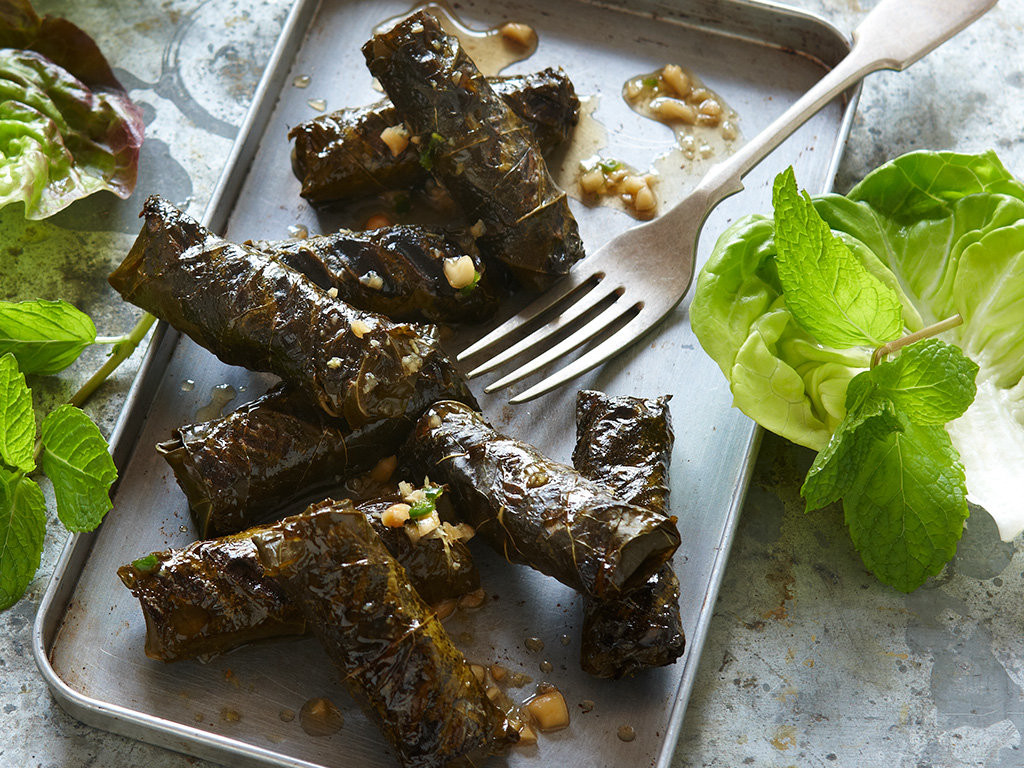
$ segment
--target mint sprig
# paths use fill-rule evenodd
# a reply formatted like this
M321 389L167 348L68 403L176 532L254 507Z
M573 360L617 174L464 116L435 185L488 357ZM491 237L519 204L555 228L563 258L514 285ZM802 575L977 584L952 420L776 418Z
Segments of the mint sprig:
M793 169L789 168L777 176L773 188L774 224L777 273L789 310L798 323L821 343L839 349L863 345L877 346L900 335L903 328L902 307L895 292L870 273L843 242L834 235L815 209L808 195L797 190Z
M978 368L959 348L935 338L914 339L952 327L949 320L904 338L902 308L895 292L872 275L820 217L807 194L798 192L791 167L776 178L773 193L777 272L787 307L800 326L822 345L835 348L877 346L884 350L903 348L893 360L875 365L852 378L846 389L845 416L811 466L801 489L808 512L841 500L850 535L866 566L882 581L908 593L936 574L953 557L968 514L964 469L944 425L961 416L975 399Z
M98 338L91 319L64 301L29 301L25 302L0 302L0 611L18 602L39 567L46 527L46 505L42 490L29 475L40 466L53 485L57 516L69 531L93 531L111 507L109 491L117 476L108 445L96 425L74 404L62 404L44 416L37 439L36 418L24 373L50 373L66 368L91 344L107 343L115 346L106 363L72 399L79 403L135 348L153 321L148 314L126 337Z
M848 384L845 417L811 467L801 490L810 511L842 498L845 519L853 541L866 566L882 581L909 593L938 572L953 555L968 514L964 470L943 424L962 415L974 398L977 367L958 348L933 338L905 347L899 358L859 374Z

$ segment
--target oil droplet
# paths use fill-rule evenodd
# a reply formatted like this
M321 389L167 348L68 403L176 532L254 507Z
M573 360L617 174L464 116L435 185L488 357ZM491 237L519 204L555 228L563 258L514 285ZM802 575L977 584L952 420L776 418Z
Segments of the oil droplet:
M620 740L624 742L632 742L636 737L636 733L632 726L628 725L621 725L617 731L617 735Z
M300 74L293 79L292 83L294 87L302 89L306 88L310 85L311 81L310 75Z
M332 735L342 728L344 721L343 714L329 699L320 697L311 699L305 702L300 711L300 723L302 728L308 735L316 737L323 737Z
M579 703L580 710L585 714L592 711L595 706L595 702L591 700L584 700Z
M326 110L326 103L325 99L321 98L314 99L307 100L308 105L315 110L322 112Z
M539 637L533 636L525 638L524 643L526 648L532 652L538 652L544 649L544 643Z
M559 640L562 646L568 646L571 642L571 638L568 634L564 634L564 633L559 636Z
M220 712L221 719L227 722L237 722L241 720L241 715L236 710L225 707Z
M209 403L196 411L196 420L199 422L206 422L220 417L225 406L236 397L236 392L234 388L227 384L222 384L212 388L211 393L211 399Z
M279 719L283 722L290 722L294 721L295 717L295 711L286 708L279 711Z
M553 671L553 663L547 660L543 660L539 665L540 672L547 674Z
M287 230L290 238L297 239L304 239L308 238L308 229L305 225L299 224L288 226Z
M195 381L191 379L186 379L182 381L180 387L181 391L188 392L192 391L195 386Z

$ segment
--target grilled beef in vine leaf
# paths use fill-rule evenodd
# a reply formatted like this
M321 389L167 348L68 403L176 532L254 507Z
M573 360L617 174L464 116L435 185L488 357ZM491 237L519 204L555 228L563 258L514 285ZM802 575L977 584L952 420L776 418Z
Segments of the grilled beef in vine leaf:
M144 206L144 227L123 263L110 276L111 285L125 298L190 336L227 363L274 373L303 392L332 416L342 416L353 426L405 413L421 368L437 349L437 328L430 326L396 323L381 315L356 309L330 295L302 275L256 249L222 240L160 197L150 197Z
M438 768L462 757L471 762L518 740L518 733L506 716L487 696L461 652L454 646L434 612L417 595L400 565L392 558L363 515L349 503L328 500L253 535L263 567L296 603L339 671L344 684L380 726L384 735L406 768Z
M497 551L511 561L526 564L586 594L609 598L643 583L669 559L680 542L673 518L621 502L602 486L586 478L572 468L549 459L532 446L496 432L481 414L461 402L443 401L425 411L406 446L406 457L415 471L447 485L455 512Z
M379 80L417 143L422 162L464 211L469 221L478 222L483 231L477 241L483 255L507 267L521 284L541 290L568 271L585 254L566 194L555 185L531 130L497 94L464 51L457 38L447 35L433 16L423 11L413 14L366 43L362 49L371 73Z
M307 623L300 609L264 571L251 538L267 527L263 526L220 538L196 542L186 547L151 553L119 568L119 577L140 602L147 626L146 656L168 662L222 653L240 645L265 638L304 633ZM394 494L365 501L355 505L404 569L417 593L429 604L463 595L479 588L479 575L467 546L464 533L442 524L423 537L406 530L416 524L395 528L384 525L380 513L399 498Z
M301 196L312 203L357 200L386 191L405 190L423 183L430 173L421 164L418 146L410 142L396 154L380 136L387 128L402 126L402 118L388 99L368 106L342 109L301 123L292 128L287 136L294 141L292 160L294 172L302 184ZM536 73L487 78L490 85L516 115L529 125L541 150L547 152L567 139L578 121L580 105L571 81L561 69L549 68Z
M496 310L500 295L486 271L471 238L432 231L420 226L399 224L361 232L345 230L300 240L258 241L247 243L306 276L324 290L336 289L339 299L357 308L383 314L396 321L421 321L449 323L484 320Z
M574 466L585 476L603 485L624 501L639 505L667 518L668 472L674 438L668 407L669 396L650 399L625 396L613 398L596 391L581 391L576 399L577 441L573 456ZM630 677L647 668L671 664L684 652L685 642L679 607L680 586L671 563L666 563L642 585L612 600L585 599L581 646L581 666L587 673L604 678Z

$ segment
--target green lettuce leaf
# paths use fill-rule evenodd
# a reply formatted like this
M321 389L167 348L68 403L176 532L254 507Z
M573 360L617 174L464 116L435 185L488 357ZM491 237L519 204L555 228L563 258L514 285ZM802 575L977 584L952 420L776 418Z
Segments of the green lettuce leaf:
M108 190L126 199L134 189L143 130L142 114L121 88L95 44L86 34L65 19L39 18L25 0L0 0L0 207L22 201L28 219L39 219L52 215L75 200L101 190Z
M940 337L958 346L978 365L976 395L967 412L945 427L964 467L968 498L989 511L1007 541L1024 530L1024 505L1019 504L1018 468L1024 465L1024 185L1004 168L994 153L968 154L920 151L901 156L871 172L846 196L831 194L812 197L815 210L867 271L896 292L907 332L960 312L965 323ZM779 279L772 218L750 216L736 222L721 235L698 278L691 310L692 325L700 342L726 375L737 407L767 429L819 452L825 449L846 415L846 389L853 378L869 367L870 347L835 349L810 336L789 311ZM914 432L919 443L936 440Z

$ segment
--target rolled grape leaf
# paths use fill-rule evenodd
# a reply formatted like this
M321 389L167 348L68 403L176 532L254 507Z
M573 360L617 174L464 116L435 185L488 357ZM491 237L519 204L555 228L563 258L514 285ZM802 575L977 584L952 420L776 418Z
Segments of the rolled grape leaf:
M111 274L109 281L125 299L166 321L229 364L274 373L303 392L332 416L343 416L351 427L406 413L420 370L438 348L436 327L396 323L383 316L358 310L332 296L302 275L256 249L222 240L161 198L151 196L144 206L145 225L124 262Z
M213 655L265 638L305 633L306 622L299 608L264 571L251 538L266 527L255 527L238 534L193 543L187 547L151 553L119 568L118 576L140 602L147 629L145 652L148 657L167 662ZM396 500L392 497L371 499L357 506L381 537L389 551L402 564L419 595L429 602L458 597L479 587L479 576L464 539L451 536L444 526L414 542L404 530L384 527L379 513Z
M416 225L395 225L364 232L346 230L300 240L252 242L253 246L305 275L325 290L336 289L339 298L357 308L383 314L397 321L422 321L448 323L484 320L496 310L500 295L490 279L471 239L434 231Z
M573 455L574 466L585 476L601 484L624 501L639 505L667 517L668 471L674 439L668 407L668 397L649 399L625 396L613 398L596 391L581 391L577 398L577 442ZM581 667L590 674L604 678L630 677L645 669L672 663L685 651L685 639L679 607L680 585L671 563L666 563L641 586L613 600L585 599L581 639Z
M173 438L156 446L172 469L189 502L192 517L200 537L231 534L263 521L283 508L322 497L326 490L373 467L379 460L397 452L423 410L438 399L456 399L475 405L473 395L447 358L439 355L429 361L417 380L405 414L353 427L310 404L302 391L281 385L254 401L221 418L176 429Z
M27 219L47 218L80 198L105 189L125 199L134 190L144 126L141 113L117 81L94 41L71 22L47 16L40 19L25 0L6 0L0 4L0 202L0 207L22 201Z
M470 764L519 738L505 714L488 698L466 660L451 641L434 612L418 596L401 566L392 558L361 512L348 503L328 500L256 534L253 539L266 572L280 584L291 600L298 604L354 697L378 723L404 767L437 768L464 757Z
M417 471L447 485L456 513L495 549L513 562L524 563L588 595L610 598L643 583L672 556L680 541L674 519L623 502L570 467L551 460L534 447L496 432L477 411L461 403L446 401L435 404L424 413L406 447L407 456Z
M387 128L402 125L402 118L388 99L365 107L343 109L296 125L287 135L294 141L292 158L294 172L302 183L301 196L313 203L354 200L385 191L408 189L421 183L430 175L420 162L418 146L410 142L396 154L380 137ZM542 151L548 151L567 139L578 120L579 102L571 82L562 70L549 68L537 73L487 78L492 88L531 129Z
M371 73L379 79L417 143L421 161L464 211L469 221L478 222L484 231L478 240L482 255L507 268L523 285L540 290L567 272L585 253L566 195L554 182L529 127L498 96L455 38L446 34L433 15L418 11L369 41L362 49Z

